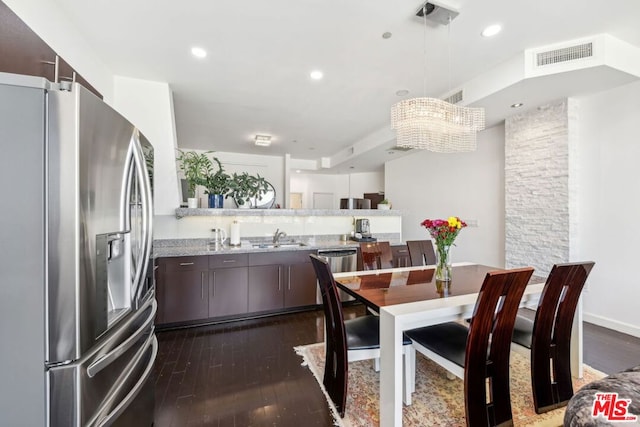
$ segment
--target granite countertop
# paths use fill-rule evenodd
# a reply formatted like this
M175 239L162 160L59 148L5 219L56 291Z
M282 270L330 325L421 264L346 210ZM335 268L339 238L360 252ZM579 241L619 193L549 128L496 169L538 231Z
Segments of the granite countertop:
M314 251L316 250L356 248L359 246L359 242L349 240L343 241L337 239L329 240L325 239L302 238L298 239L294 239L293 242L301 242L304 244L299 246L294 246L291 239L286 240L281 247L265 247L271 242L265 241L244 241L242 246L234 247L226 245L221 246L211 244L209 239L167 239L154 241L154 258L168 257L228 254L297 251ZM398 245L405 243L398 239L378 238L378 241L389 241L391 245Z
M220 209L198 208L194 209L184 208L177 208L175 212L176 218L182 218L188 216L286 216L345 216L364 217L379 216L400 216L401 212L397 210L365 209L226 209L228 208Z

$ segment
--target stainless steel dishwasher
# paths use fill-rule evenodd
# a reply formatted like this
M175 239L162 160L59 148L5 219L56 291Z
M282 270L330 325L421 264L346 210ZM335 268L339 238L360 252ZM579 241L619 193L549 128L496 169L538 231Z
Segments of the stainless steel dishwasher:
M357 249L334 249L318 250L318 256L328 261L332 273L356 271L357 269ZM354 298L342 290L339 290L339 296L342 302L355 300ZM317 303L322 305L322 300L320 291L318 287L317 294Z

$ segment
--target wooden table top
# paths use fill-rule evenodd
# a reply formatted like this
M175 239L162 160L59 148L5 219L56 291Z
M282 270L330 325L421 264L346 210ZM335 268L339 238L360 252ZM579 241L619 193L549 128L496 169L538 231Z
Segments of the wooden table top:
M369 306L377 310L381 307L385 306L478 293L488 271L501 270L498 268L475 264L467 265L453 266L452 273L452 282L436 282L434 275L435 270L434 266L402 268L374 271L364 271L347 275L345 273L336 275L335 281L338 287ZM544 278L533 276L529 284L544 282Z

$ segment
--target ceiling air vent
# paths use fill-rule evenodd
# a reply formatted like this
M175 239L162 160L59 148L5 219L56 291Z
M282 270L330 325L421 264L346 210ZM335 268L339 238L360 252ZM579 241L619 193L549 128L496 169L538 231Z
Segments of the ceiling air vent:
M553 50L544 52L540 52L536 54L536 59L538 67L571 61L591 57L593 56L593 43L590 42L582 44Z
M443 100L451 104L456 104L462 101L463 99L463 90L459 90L458 92L454 93L448 97Z

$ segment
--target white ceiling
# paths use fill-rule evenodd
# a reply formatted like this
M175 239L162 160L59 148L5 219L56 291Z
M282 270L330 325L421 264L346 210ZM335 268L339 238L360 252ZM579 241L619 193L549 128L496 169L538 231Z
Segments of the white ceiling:
M178 145L183 148L275 155L289 154L296 159L334 158L350 147L376 137L380 139L360 155L341 162L332 170L342 172L372 170L397 155L387 153L395 144L388 131L390 106L401 99L395 91L408 90L408 96L439 96L499 66L527 49L605 32L640 48L640 0L594 0L459 0L446 2L461 12L449 28L429 23L426 30L427 64L424 59L425 29L421 19L414 15L422 3L418 0L380 0L358 1L332 0L197 0L182 2L171 0L57 0L89 44L114 74L169 83L174 95ZM540 84L518 87L519 101L531 107L551 97L567 96L551 81L546 90L542 79ZM502 93L473 103L487 108L488 126L514 112L502 104L510 98ZM501 23L504 31L490 39L479 36L483 28L492 23ZM254 134L271 134L274 142L268 149L253 146ZM205 48L209 55L201 61L189 53L194 45ZM311 81L309 71L320 68L325 74L323 81ZM383 39L383 32L392 32L392 38Z

